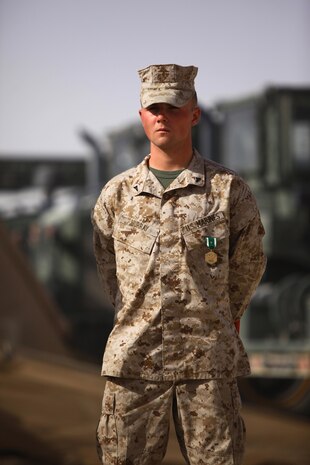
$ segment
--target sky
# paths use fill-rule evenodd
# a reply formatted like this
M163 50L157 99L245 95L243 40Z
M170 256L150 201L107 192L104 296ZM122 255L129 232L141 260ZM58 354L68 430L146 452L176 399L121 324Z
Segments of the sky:
M156 63L173 63L199 66L196 87L201 105L209 106L220 100L237 98L260 91L268 85L310 85L310 0L157 0L153 2L146 0L0 0L0 155L17 154L66 154L73 155L86 152L87 148L79 135L79 131L85 128L99 138L138 119L140 85L137 70Z

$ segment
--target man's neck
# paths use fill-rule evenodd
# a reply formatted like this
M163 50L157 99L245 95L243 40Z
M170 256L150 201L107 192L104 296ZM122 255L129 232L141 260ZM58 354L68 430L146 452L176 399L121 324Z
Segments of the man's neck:
M191 146L181 150L173 151L165 151L155 146L151 145L151 150L150 155L149 165L153 168L164 171L173 171L183 169L187 167L192 159L193 151Z

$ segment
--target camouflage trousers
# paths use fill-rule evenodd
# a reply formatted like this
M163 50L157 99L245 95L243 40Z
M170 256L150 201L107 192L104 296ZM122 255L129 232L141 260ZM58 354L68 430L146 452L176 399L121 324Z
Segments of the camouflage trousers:
M102 412L97 431L98 454L103 465L159 465L162 461L166 451L169 433L169 426L172 410L175 428L181 451L187 464L194 465L241 465L243 456L245 437L244 423L240 415L241 402L236 379L191 380L178 382L162 382L158 383L142 380L133 380L117 378L107 378L102 405Z

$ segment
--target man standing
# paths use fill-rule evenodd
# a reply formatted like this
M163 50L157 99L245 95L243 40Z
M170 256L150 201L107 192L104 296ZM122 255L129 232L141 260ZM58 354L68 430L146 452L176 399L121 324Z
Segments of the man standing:
M157 465L161 463L167 447L170 414L172 410L179 444L186 462L191 465L241 465L244 448L245 430L240 413L240 398L235 377L248 375L250 371L248 359L235 325L245 310L265 268L265 259L262 249L263 229L256 203L247 185L237 174L211 161L203 159L192 146L191 128L198 123L200 115L194 84L197 67L172 65L152 65L139 71L141 82L141 123L150 142L150 154L136 167L116 176L106 184L93 210L94 242L96 261L103 286L115 309L115 321L105 349L102 372L107 378L97 433L99 453L103 464Z

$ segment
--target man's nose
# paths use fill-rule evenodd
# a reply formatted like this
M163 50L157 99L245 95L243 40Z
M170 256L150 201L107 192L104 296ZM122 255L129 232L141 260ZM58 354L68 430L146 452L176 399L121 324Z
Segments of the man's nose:
M167 120L167 114L166 109L162 107L163 108L159 108L157 114L157 120L161 121L166 120Z

